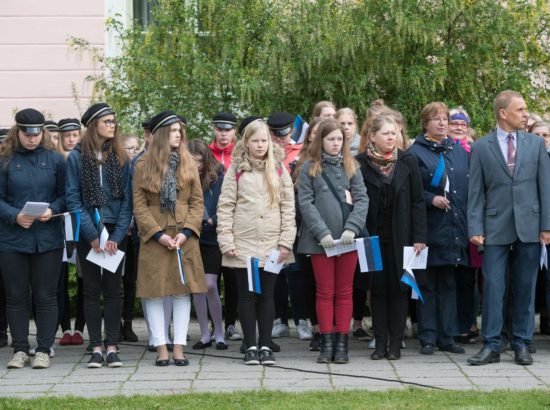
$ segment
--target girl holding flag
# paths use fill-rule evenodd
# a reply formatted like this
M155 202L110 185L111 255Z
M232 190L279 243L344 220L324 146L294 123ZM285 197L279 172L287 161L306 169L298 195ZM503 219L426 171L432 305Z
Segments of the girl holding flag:
M367 227L370 234L379 237L382 258L383 272L373 272L370 279L371 309L376 347L371 357L374 361L382 359L397 360L401 355L400 351L405 330L408 307L408 287L400 281L403 274L403 246L414 246L417 253L426 247L426 209L424 201L421 174L414 156L397 148L399 128L391 114L386 112L375 117L363 127L362 139L366 141L366 152L359 154L356 158L359 163L369 197L369 211L367 217Z
M117 124L114 113L106 103L98 103L89 107L82 117L82 124L87 128L81 140L70 153L67 162L66 197L68 210L72 212L81 211L81 228L77 255L79 259L83 277L84 311L92 349L92 355L87 365L90 369L103 366L105 359L109 367L121 367L122 363L117 354L117 343L119 339L119 327L121 315L121 283L123 264L119 265L114 274L87 260L87 256L90 252L114 254L119 250L125 251L126 235L132 217L132 203L129 173L129 163L123 149L119 143ZM106 359L102 353L102 316L100 299L103 294L103 313L106 337Z
M47 144L43 114L33 109L24 109L15 115L16 124L10 130L0 150L0 240L0 266L6 294L6 311L14 349L14 356L7 365L8 368L22 368L29 364L29 314L31 291L36 309L37 344L33 368L46 369L50 364L50 349L54 342L58 316L56 293L63 252L62 218L52 218L52 215L63 212L65 208L65 165L63 157ZM42 215L25 215L22 211L27 202L48 202L48 206Z
M417 277L419 286L424 302L418 304L418 338L421 344L421 354L433 354L436 346L442 351L454 353L465 353L464 349L453 340L458 333L455 275L460 267L468 266L467 208L469 171L469 154L448 136L449 110L443 102L433 102L426 105L420 114L420 118L423 134L417 137L409 152L417 158L422 177L427 214L428 242L429 251L426 273L418 272Z
M151 119L150 129L153 135L147 151L138 160L135 165L133 182L134 214L139 231L140 239L137 285L137 296L141 297L147 312L147 319L153 344L157 349L156 366L168 366L170 362L166 340L164 298L171 297L173 304L174 333L173 360L176 366L186 366L190 363L182 350L187 343L187 335L191 308L190 293L203 293L207 292L199 244L199 238L203 213L203 194L196 163L192 158L183 142L184 134L179 117L172 110L159 113Z
M321 353L317 360L319 364L332 362L344 364L348 362L348 337L349 327L352 316L352 294L354 273L357 263L357 252L349 252L337 256L327 257L324 249L334 247L337 239L344 245L352 244L355 238L365 227L369 201L358 164L351 155L342 126L333 119L327 119L320 123L316 136L309 149L309 159L305 161L301 169L298 181L298 201L302 217L299 238L298 253L310 254L316 283L316 307L321 335ZM344 215L344 210L349 210L348 214Z
M271 141L269 129L261 119L256 119L246 126L243 133L243 139L236 144L231 165L224 178L217 211L218 221L217 233L222 255L222 266L234 267L239 291L239 315L244 335L244 342L247 348L244 358L245 364L251 365L256 364L271 365L275 364L275 359L270 347L274 313L274 303L273 294L277 275L263 270L267 259L274 250L279 251L278 262L294 262L291 250L296 235L295 220L294 193L291 178L283 164L284 154L280 148ZM259 344L256 338L256 321L259 329Z

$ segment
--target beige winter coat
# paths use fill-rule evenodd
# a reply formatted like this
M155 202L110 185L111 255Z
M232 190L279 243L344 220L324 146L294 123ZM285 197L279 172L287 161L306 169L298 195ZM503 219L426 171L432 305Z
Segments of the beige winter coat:
M296 234L294 192L291 177L282 162L285 154L278 146L274 146L274 153L276 160L276 166L279 170L280 192L279 202L270 209L268 195L264 184L263 171L260 166L247 159L243 142L239 140L232 153L232 163L224 178L217 210L218 221L217 230L219 247L223 255L222 266L238 268L246 268L248 256L258 257L260 267L263 267L271 252L281 246L292 249ZM233 257L229 256L224 253L235 249L239 255ZM285 262L290 263L294 261L292 251Z
M140 248L138 264L137 289L137 297L154 298L191 293L202 293L207 291L204 275L204 270L199 245L199 240L203 208L203 195L198 172L194 174L192 183L183 185L178 176L177 185L177 198L175 215L168 212L163 214L160 209L160 195L142 188L143 170L144 159L140 159L135 165L134 180L134 214L138 226L140 239ZM182 246L184 271L188 286L183 286L180 276L176 251L169 250L156 241L153 237L157 232L161 231L173 237L184 228L192 230L194 234L185 241Z

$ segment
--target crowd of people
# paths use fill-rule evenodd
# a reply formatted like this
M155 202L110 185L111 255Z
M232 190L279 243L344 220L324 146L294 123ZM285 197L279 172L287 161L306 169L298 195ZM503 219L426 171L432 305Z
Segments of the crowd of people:
M119 343L139 341L132 327L138 297L147 323L149 349L157 352L156 366L189 365L185 351L193 306L201 334L191 349L227 349L230 342L242 340L240 350L247 365L273 365L280 347L273 339L290 335L289 312L298 338L310 342L303 347L319 353L317 363L348 364L348 337L370 342L371 360L399 360L405 344L408 316L420 344L420 354L431 355L437 350L464 355L464 344L475 344L480 333L477 320L480 304L482 349L467 360L472 366L497 362L509 342L517 365L531 365L536 306L540 311L540 331L550 335L550 275L547 268L539 268L541 254L550 241L550 126L539 118L531 122L523 96L507 89L494 99L495 129L474 143L476 138L469 115L463 107L449 109L443 101L426 103L418 118L422 133L410 140L403 115L380 100L372 102L361 128L354 110L322 100L314 106L306 133L301 140L292 113L274 112L266 119L252 115L239 121L233 113L219 112L212 118L213 141L186 138L187 119L168 109L142 122L143 138L120 134L115 112L104 102L90 106L80 120L71 118L47 122L41 112L30 108L16 112L14 127L0 131L0 348L8 345L8 329L14 354L6 367L14 369L26 367L49 368L59 328L59 345L84 345L84 327L89 335L87 368L122 367ZM356 250L329 257L327 251L369 237L378 237L382 270L362 273ZM413 271L418 287L411 289L403 279L405 246L418 255L428 248L427 268ZM112 260L123 251L123 259L112 272L96 261L95 254ZM69 264L76 265L76 306L69 296ZM38 215L24 211L31 202L47 204L46 210ZM29 345L30 316L36 323L36 348ZM267 269L267 260L284 266L278 274ZM368 306L373 328L365 328L363 320ZM72 328L71 310L77 314Z

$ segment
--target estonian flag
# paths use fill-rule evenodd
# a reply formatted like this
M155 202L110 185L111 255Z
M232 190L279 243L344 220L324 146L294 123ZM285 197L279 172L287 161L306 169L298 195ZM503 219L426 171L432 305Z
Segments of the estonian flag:
M444 160L443 153L440 153L440 158L436 168L432 179L430 185L433 187L438 187L444 190L444 192L449 192L449 183Z
M360 271L363 272L382 271L383 267L380 246L379 239L378 235L372 237L362 238L356 239L357 250L360 267Z
M248 256L247 259L247 265L248 283L249 291L257 294L261 294L260 278L259 269L259 262L257 258Z
M410 267L406 268L402 276L401 281L407 285L412 288L412 293L411 298L413 299L417 299L419 298L424 304L424 301L416 281L415 275Z
M179 267L180 278L183 285L185 288L187 285L187 283L184 271L183 256L183 251L181 248L177 248L178 267Z
M306 132L309 127L308 123L304 121L302 117L300 115L296 115L294 123L293 126L294 130L291 139L296 143L302 143L305 137Z
M63 214L64 218L65 230L65 239L68 243L72 241L77 242L79 241L80 221L80 211L76 211L72 212L67 212ZM74 218L75 220L74 224L72 218L71 214L74 214Z
M101 220L99 212L97 208L95 208L95 220L99 235L99 243L100 249L104 250L105 244L108 240L109 236L108 232Z

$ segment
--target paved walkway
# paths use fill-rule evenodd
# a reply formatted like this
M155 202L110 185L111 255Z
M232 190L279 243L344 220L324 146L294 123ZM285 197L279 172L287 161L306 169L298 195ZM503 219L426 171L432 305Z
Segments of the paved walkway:
M205 350L206 355L192 351L188 354L191 364L187 367L154 367L155 354L147 351L143 346L122 345L120 355L125 367L114 369L87 369L85 365L88 359L82 346L56 347L56 356L52 361L51 369L44 370L33 370L29 367L19 370L8 370L4 367L11 357L11 348L0 349L0 395L24 398L72 395L86 397L95 397L113 395L160 394L198 392L222 392L254 389L290 391L358 389L379 390L408 388L407 381L446 389L473 390L550 388L550 337L536 335L537 352L534 356L535 363L531 366L519 366L513 363L513 352L508 351L501 356L501 363L478 367L469 366L466 361L469 355L479 351L480 344L466 346L467 355L455 355L437 352L432 356L420 356L417 340L407 339L408 348L403 350L401 361L371 361L367 342L351 341L350 363L346 365L320 365L315 362L318 352L308 352L308 342L298 340L292 328L291 337L276 339L281 346L281 352L276 354L277 367L244 366L239 350L240 342L232 342L228 350L221 351L211 348ZM141 341L146 340L146 328L143 320L137 320L134 327ZM197 323L192 323L190 333L193 345L199 334Z

